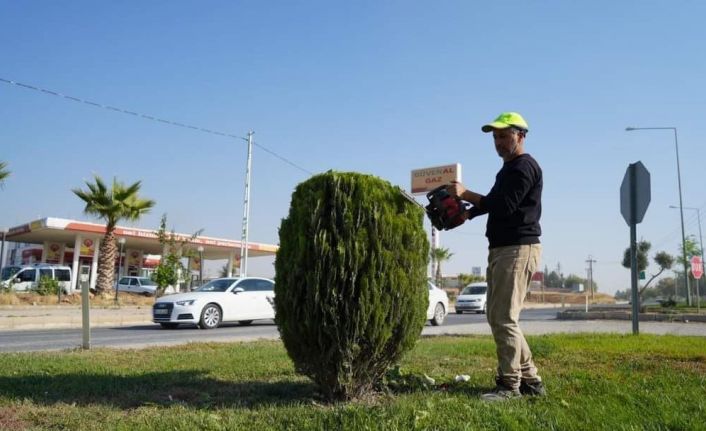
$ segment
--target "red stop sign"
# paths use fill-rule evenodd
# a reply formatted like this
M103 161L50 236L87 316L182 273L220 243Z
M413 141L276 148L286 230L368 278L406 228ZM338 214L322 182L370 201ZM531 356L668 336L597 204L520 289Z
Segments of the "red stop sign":
M693 256L690 261L691 263L691 271L695 279L700 279L704 273L702 260L700 256Z

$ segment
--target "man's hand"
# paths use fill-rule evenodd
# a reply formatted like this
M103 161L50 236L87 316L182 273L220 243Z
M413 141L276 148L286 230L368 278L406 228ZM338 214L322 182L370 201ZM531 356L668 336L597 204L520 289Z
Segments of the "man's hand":
M463 195L466 190L462 183L456 181L452 181L447 187L447 191L451 196L456 197L463 198Z
M482 197L484 196L477 193L467 189L465 187L461 182L453 181L447 186L447 190L450 195L454 197L457 197L472 204L477 207L480 207L480 202Z

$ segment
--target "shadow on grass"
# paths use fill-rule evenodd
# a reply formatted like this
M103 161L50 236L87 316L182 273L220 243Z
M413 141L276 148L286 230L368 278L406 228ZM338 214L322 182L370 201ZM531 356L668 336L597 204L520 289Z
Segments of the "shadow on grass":
M215 407L255 407L263 405L282 405L308 403L319 398L314 383L285 381L272 382L258 381L223 381L211 378L198 371L174 371L125 376L121 375L76 373L55 375L0 376L0 396L12 399L26 399L38 404L50 405L60 403L80 405L91 405L100 404L122 408L132 408L148 405L166 406L179 404L202 408Z

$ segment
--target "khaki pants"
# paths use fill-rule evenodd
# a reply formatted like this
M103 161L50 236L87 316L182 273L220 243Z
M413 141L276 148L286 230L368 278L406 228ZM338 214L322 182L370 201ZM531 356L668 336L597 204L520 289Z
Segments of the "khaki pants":
M541 253L541 244L496 247L489 251L487 275L488 290L487 297L487 318L495 340L498 360L497 375L504 385L517 389L523 379L531 383L542 381L533 362L531 352L518 323L524 299L530 284L532 275L538 269Z

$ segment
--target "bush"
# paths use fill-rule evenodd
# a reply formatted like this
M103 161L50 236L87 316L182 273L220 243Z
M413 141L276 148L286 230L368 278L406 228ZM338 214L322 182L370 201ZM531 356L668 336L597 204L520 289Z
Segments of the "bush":
M413 347L425 323L428 298L426 272L429 245L422 224L423 210L404 197L400 189L376 177L354 173L339 173L330 171L300 183L293 194L288 217L283 220L279 231L280 245L276 258L276 320L283 342L297 370L318 384L323 394L333 401L359 397L379 383L387 370Z
M672 308L676 307L677 304L675 300L671 297L666 300L664 300L660 301L660 303L661 307L666 308Z
M48 277L44 276L41 277L36 289L35 288L36 293L43 296L52 295L57 295L59 290L59 284L58 280Z

